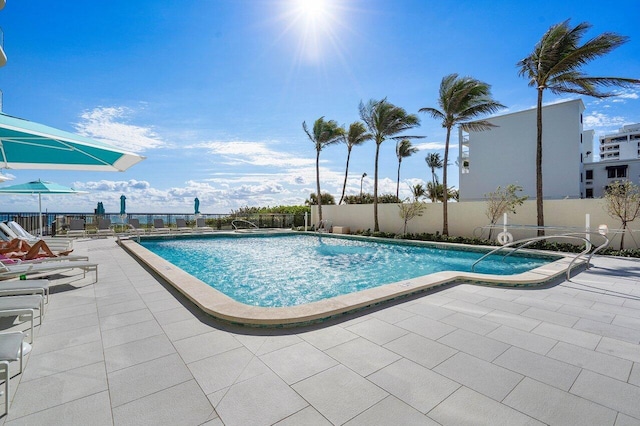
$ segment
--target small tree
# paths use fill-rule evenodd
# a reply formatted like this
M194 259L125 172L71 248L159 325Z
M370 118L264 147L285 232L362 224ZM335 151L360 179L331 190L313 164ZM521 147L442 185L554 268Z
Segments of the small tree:
M409 221L416 217L422 216L427 207L425 203L421 202L416 199L411 202L404 202L399 205L399 216L403 219L404 223L403 232L406 236L407 225Z
M510 212L516 215L516 208L524 203L524 201L528 199L528 196L519 196L515 193L520 192L524 189L518 185L510 184L504 187L498 186L495 191L485 194L487 201L487 205L486 214L490 221L491 225L495 225L498 219L506 212ZM490 229L489 236L489 240L491 239L493 229Z
M640 188L628 180L623 182L615 182L608 186L604 196L605 204L605 208L609 215L620 220L622 224L622 233L620 245L620 250L624 249L624 239L628 223L634 221L640 213Z

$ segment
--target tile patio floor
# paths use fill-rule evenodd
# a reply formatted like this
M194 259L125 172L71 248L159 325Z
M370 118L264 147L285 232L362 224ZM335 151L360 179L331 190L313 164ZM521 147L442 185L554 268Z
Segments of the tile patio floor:
M323 326L285 331L244 329L221 324L199 313L194 306L158 281L110 239L76 242L76 254L86 253L101 265L99 282L57 280L42 326L37 326L35 342L23 374L12 379L11 415L0 419L6 426L25 425L332 425L478 425L559 424L576 425L640 425L640 261L610 258L595 258L595 268L551 288L532 290L490 288L461 284Z

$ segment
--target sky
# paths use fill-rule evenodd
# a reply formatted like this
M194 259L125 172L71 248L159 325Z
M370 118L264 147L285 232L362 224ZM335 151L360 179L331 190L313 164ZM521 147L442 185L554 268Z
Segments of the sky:
M301 127L323 117L347 126L358 119L358 103L384 98L420 118L421 125L409 133L425 137L413 142L421 151L402 161L400 197L410 196L410 186L432 179L424 157L433 151L444 155L445 128L418 109L437 106L438 88L443 76L454 73L479 79L491 85L493 97L507 107L501 114L535 107L536 93L518 73L516 63L529 54L549 26L570 19L573 25L586 21L593 25L586 38L608 31L630 36L630 42L585 66L584 71L593 76L640 77L640 36L636 30L640 4L637 0L619 0L615 8L597 0L541 0L536 2L511 0L461 1L395 0L115 0L107 2L81 1L9 0L0 14L7 63L0 71L2 109L5 113L88 136L143 155L147 159L122 173L32 170L2 170L13 179L2 186L43 179L88 192L84 195L43 197L43 209L52 212L90 212L102 201L107 212L118 213L120 196L126 195L128 213L190 213L198 196L202 213L226 213L245 206L301 205L315 190L315 148ZM640 89L617 90L619 96L602 100L582 97L586 107L583 126L599 135L617 131L622 125L640 122ZM369 142L352 150L347 195L373 191L375 143ZM339 199L345 172L347 146L337 143L321 151L320 188ZM393 140L381 144L379 181L381 193L395 193L398 162ZM0 196L0 212L37 211L37 196ZM450 145L449 184L458 185L458 140L455 132ZM555 95L545 92L545 103L577 98L573 95Z

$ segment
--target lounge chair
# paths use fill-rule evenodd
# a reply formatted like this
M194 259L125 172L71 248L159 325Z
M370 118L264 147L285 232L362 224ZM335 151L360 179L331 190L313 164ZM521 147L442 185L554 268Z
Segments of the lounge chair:
M31 243L33 243L41 239L45 241L50 248L55 251L65 251L73 249L73 238L49 237L45 237L39 238L26 231L20 224L15 221L8 221L6 224L15 237L10 238L19 238ZM4 234L10 234L5 231Z
M186 221L185 219L177 218L176 220L176 224L178 231L192 231L192 228L188 226L187 227Z
M44 303L48 303L49 297L49 281L46 279L33 279L31 280L5 281L0 281L0 296L8 296L31 295L39 295L43 297L42 309L44 309Z
M67 233L67 236L72 237L78 236L82 237L86 237L85 223L84 219L71 219L69 229Z
M115 236L115 232L111 226L111 220L107 218L102 218L98 220L97 236L107 235L110 236Z
M205 218L197 218L196 221L196 226L193 230L198 231L204 232L213 231L213 228L206 225Z
M9 413L9 405L10 401L9 388L10 378L9 367L9 363L13 361L20 361L20 368L19 373L23 373L23 351L24 333L17 331L19 332L10 332L0 333L0 364L2 364L4 368L5 390L4 388L5 400L5 415Z
M135 234L143 233L145 232L144 228L142 228L140 224L139 219L135 218L131 218L128 222L129 229L127 230L128 232L137 233Z
M170 232L169 228L165 227L163 219L154 219L153 222L153 226L152 230L155 232Z
M30 343L33 343L34 333L34 324L35 310L40 310L40 317L42 322L43 312L43 297L39 295L27 295L25 296L14 296L0 297L0 317L17 316L21 320L26 317L30 322Z
M25 275L53 273L65 270L80 269L83 271L83 277L86 277L86 273L92 271L96 274L94 283L98 281L98 264L85 261L39 261L37 262L23 262L12 264L5 264L0 262L0 280L4 280L12 278L16 278ZM60 260L62 257L48 259L56 259Z

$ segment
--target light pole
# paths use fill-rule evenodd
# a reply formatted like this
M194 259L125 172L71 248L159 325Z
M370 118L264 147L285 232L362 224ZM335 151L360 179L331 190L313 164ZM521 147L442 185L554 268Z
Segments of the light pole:
M363 188L363 180L367 175L366 171L365 173L362 174L361 181L360 197L360 201L362 204L363 191L362 186Z

